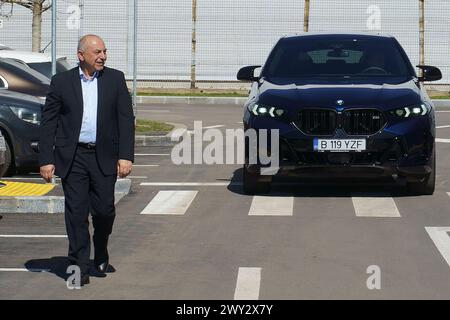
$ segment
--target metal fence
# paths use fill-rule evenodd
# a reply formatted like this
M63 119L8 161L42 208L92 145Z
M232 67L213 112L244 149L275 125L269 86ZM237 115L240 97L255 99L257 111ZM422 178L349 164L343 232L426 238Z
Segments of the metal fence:
M169 87L189 87L193 69L197 87L217 87L226 88L235 86L235 75L241 66L252 64L262 64L276 40L283 35L303 32L304 0L137 0L137 76L140 86ZM57 0L57 54L67 56L72 64L76 63L76 43L81 34L92 33L98 34L104 38L109 51L108 65L123 71L131 79L133 71L133 0ZM353 32L378 31L391 34L397 38L405 49L414 65L419 64L419 0L378 0L374 1L348 0L310 0L309 32L333 32L338 31ZM450 85L450 65L449 61L450 33L447 23L450 19L450 0L425 0L425 63L438 66L443 71L443 79L436 84ZM3 17L0 26L0 43L18 49L31 50L31 11L15 4L10 15L10 5L4 4L1 9ZM47 47L51 40L51 9L43 13L41 48ZM49 45L45 51L50 52Z

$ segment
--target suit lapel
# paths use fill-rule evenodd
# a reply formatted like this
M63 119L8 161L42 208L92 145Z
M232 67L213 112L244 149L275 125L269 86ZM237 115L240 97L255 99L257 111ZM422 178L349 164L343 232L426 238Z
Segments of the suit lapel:
M80 106L80 109L83 110L83 100L81 84L80 76L78 67L77 67L73 69L73 73L72 75L73 79L72 83L77 101L79 106Z
M101 130L100 131L100 127L103 122L101 118L102 114L103 114L102 109L103 109L104 101L105 87L106 89L104 71L103 69L101 72L100 70L97 80L97 141L98 139L98 134Z

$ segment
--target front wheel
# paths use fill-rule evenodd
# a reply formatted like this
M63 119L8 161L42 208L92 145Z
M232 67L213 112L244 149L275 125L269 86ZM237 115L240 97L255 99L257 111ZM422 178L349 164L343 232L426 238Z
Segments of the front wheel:
M12 155L11 148L8 141L5 139L6 150L5 155L5 162L3 166L1 167L0 168L0 177L7 176L14 174L14 165L12 159Z

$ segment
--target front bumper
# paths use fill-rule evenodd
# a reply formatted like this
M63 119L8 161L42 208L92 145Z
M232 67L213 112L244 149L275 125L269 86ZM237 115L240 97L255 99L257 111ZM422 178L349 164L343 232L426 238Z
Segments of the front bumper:
M405 180L409 182L423 181L432 171L431 157L434 150L434 123L428 119L417 119L384 127L381 131L369 136L362 136L348 135L343 131L338 129L332 136L317 137L305 134L292 124L282 124L278 126L280 136L279 143L279 167L278 174L304 178L321 179L339 178L359 179L384 178ZM313 142L314 138L339 139L366 139L366 150L358 152L322 152L314 151ZM257 129L262 128L255 122L245 123L246 129L250 128ZM255 172L265 166L257 165L247 165L248 170ZM268 150L263 150L270 153L270 143Z

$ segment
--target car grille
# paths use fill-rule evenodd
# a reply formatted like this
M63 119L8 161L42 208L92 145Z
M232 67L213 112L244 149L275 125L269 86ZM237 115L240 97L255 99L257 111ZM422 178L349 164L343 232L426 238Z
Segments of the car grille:
M376 109L361 109L345 110L342 114L338 114L335 110L321 109L304 109L299 112L298 119L295 123L298 128L304 133L310 135L331 135L335 133L336 128L341 128L349 135L368 135L373 134L382 129L386 122L386 121L382 112Z
M333 133L336 128L336 124L337 114L334 110L318 109L305 109L300 111L298 121L295 123L304 133L314 135L328 135Z
M386 122L382 112L378 110L374 109L356 109L354 110L348 110L344 112L344 119L343 128L347 134L352 135L362 135L373 134L380 130L384 126Z

